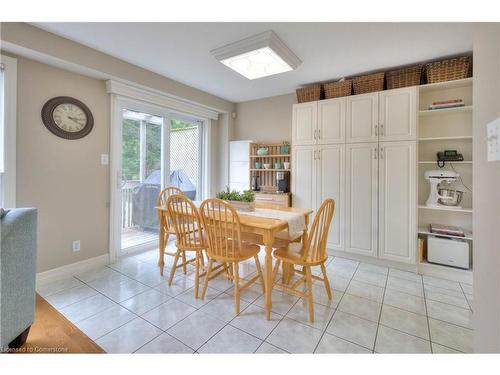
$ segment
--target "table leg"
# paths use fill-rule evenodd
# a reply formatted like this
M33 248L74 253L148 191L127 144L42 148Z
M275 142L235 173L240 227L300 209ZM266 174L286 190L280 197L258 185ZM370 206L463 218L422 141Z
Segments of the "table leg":
M273 272L272 249L272 245L274 239L272 233L269 233L262 237L264 242L266 255L265 256L265 303L266 319L270 321L270 316L272 305L272 299L271 297L273 281Z

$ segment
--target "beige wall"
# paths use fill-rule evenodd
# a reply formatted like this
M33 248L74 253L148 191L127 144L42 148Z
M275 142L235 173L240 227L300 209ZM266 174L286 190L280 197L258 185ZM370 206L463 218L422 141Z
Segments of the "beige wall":
M17 139L17 207L38 207L38 267L39 272L108 253L108 239L109 215L107 205L109 192L108 187L109 176L107 166L100 166L100 154L109 152L110 100L103 81L86 77L23 58L18 58ZM72 96L84 102L92 111L94 118L94 127L91 133L83 139L71 141L57 137L48 131L42 123L40 113L43 105L50 98L63 95ZM81 252L72 252L72 240L81 240Z
M500 162L487 162L486 124L500 116L500 24L476 24L474 40L474 76L473 99L474 104L473 127L473 174L474 182L473 197L474 211L473 218L474 240L474 308L475 352L500 352L500 170Z
M232 135L232 140L251 140L259 142L280 142L286 140L291 142L292 132L292 105L296 103L296 98L295 94L284 95L240 103L236 105L237 118L236 118L234 131Z

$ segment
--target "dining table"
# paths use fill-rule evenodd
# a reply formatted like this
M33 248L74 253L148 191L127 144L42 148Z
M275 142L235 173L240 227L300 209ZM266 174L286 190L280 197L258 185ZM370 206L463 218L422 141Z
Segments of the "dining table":
M272 304L273 274L273 256L272 258L273 247L277 238L277 234L288 230L288 221L283 218L272 218L268 215L264 216L258 216L258 208L264 208L269 213L269 209L304 215L305 227L302 236L302 241L305 241L307 237L307 229L309 222L309 217L313 211L313 209L292 207L285 207L277 205L263 204L256 203L255 206L257 210L250 215L244 211L238 211L241 227L241 232L250 236L253 242L264 246L265 254L264 270L265 290L265 308L266 320L270 319ZM164 267L164 256L166 244L162 239L166 238L162 232L166 229L167 211L167 206L159 206L155 208L161 213L159 226L160 230L159 236L160 240L159 257L158 266ZM194 202L197 207L202 202Z

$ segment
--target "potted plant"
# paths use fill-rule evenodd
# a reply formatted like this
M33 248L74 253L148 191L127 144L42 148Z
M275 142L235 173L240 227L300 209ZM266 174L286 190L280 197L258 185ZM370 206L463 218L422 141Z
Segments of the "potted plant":
M231 192L228 186L225 191L222 191L216 194L216 198L229 202L236 210L245 211L255 211L255 202L254 204L255 197L255 193L249 190L244 191L240 193L240 192L233 190Z
M281 147L281 154L289 154L290 150L290 143L288 141L284 141L282 146Z

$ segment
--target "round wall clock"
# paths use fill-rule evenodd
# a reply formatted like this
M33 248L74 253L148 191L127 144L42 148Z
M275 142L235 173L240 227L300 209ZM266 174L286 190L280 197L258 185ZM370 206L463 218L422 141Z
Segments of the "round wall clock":
M55 135L65 139L73 140L82 138L89 134L93 127L93 117L91 112L85 104L75 98L63 96L53 98L46 102L42 109L41 113L43 122L47 129Z

